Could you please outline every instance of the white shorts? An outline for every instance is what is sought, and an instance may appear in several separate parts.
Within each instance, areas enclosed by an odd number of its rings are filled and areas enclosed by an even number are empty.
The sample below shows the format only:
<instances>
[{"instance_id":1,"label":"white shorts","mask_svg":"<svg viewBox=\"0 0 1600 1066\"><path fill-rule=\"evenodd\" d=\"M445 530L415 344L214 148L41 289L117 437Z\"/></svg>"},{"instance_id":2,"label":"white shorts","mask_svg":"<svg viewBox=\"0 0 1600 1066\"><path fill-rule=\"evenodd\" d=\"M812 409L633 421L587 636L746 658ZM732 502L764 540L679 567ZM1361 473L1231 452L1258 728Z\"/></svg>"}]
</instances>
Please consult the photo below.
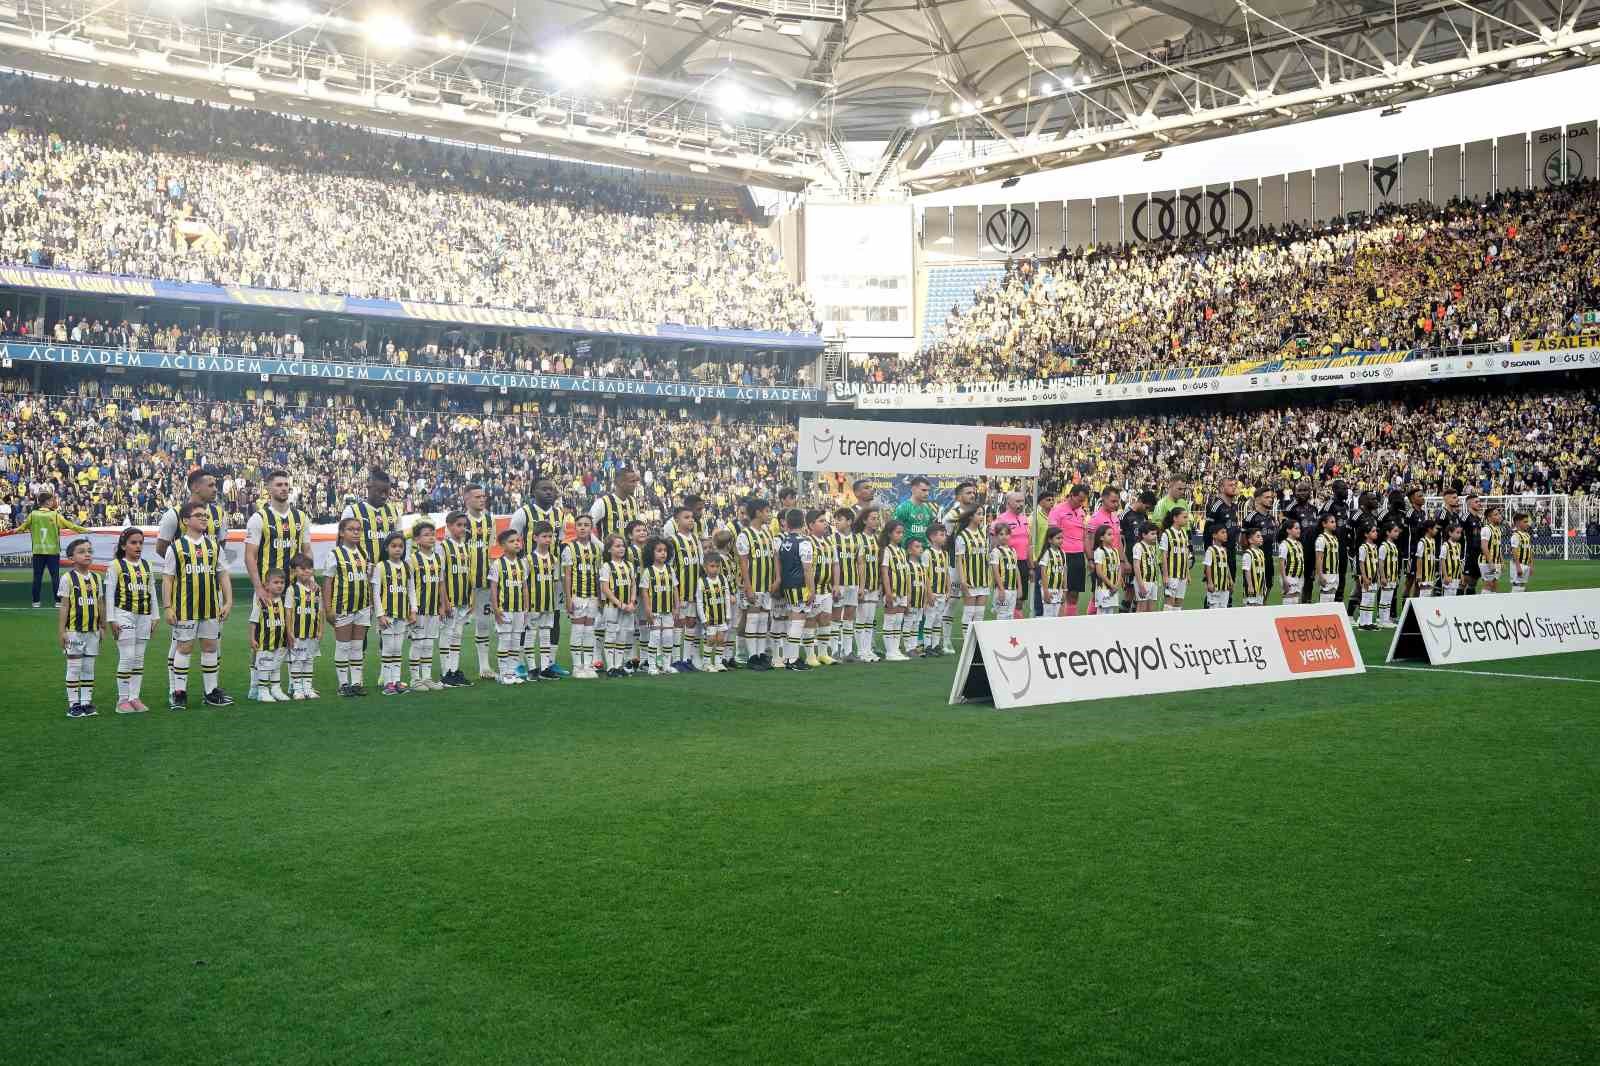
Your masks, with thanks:
<instances>
[{"instance_id":1,"label":"white shorts","mask_svg":"<svg viewBox=\"0 0 1600 1066\"><path fill-rule=\"evenodd\" d=\"M903 609L907 607L908 603L908 597L904 596L890 596L885 601L885 607L888 609Z\"/></svg>"},{"instance_id":2,"label":"white shorts","mask_svg":"<svg viewBox=\"0 0 1600 1066\"><path fill-rule=\"evenodd\" d=\"M1140 603L1149 602L1155 602L1159 597L1159 589L1156 584L1152 583L1144 586L1142 592L1137 582L1134 586L1135 597L1135 601Z\"/></svg>"},{"instance_id":3,"label":"white shorts","mask_svg":"<svg viewBox=\"0 0 1600 1066\"><path fill-rule=\"evenodd\" d=\"M370 626L372 622L371 608L363 608L362 610L351 613L336 615L334 624L336 628L341 628L354 625L359 626Z\"/></svg>"},{"instance_id":4,"label":"white shorts","mask_svg":"<svg viewBox=\"0 0 1600 1066\"><path fill-rule=\"evenodd\" d=\"M612 605L607 605L604 610L603 623L608 630L626 625L632 625L636 620L637 616L634 608L622 608Z\"/></svg>"},{"instance_id":5,"label":"white shorts","mask_svg":"<svg viewBox=\"0 0 1600 1066\"><path fill-rule=\"evenodd\" d=\"M750 596L741 596L741 606L744 610L757 613L771 612L773 608L773 600L771 592L753 592Z\"/></svg>"},{"instance_id":6,"label":"white shorts","mask_svg":"<svg viewBox=\"0 0 1600 1066\"><path fill-rule=\"evenodd\" d=\"M1095 603L1098 611L1113 610L1120 608L1121 602L1120 590L1101 586L1095 589Z\"/></svg>"},{"instance_id":7,"label":"white shorts","mask_svg":"<svg viewBox=\"0 0 1600 1066\"><path fill-rule=\"evenodd\" d=\"M1173 579L1169 578L1164 583L1165 595L1170 598L1181 600L1186 596L1187 586L1187 579Z\"/></svg>"},{"instance_id":8,"label":"white shorts","mask_svg":"<svg viewBox=\"0 0 1600 1066\"><path fill-rule=\"evenodd\" d=\"M100 631L90 632L80 632L68 630L65 651L68 656L91 658L98 656L100 641Z\"/></svg>"},{"instance_id":9,"label":"white shorts","mask_svg":"<svg viewBox=\"0 0 1600 1066\"><path fill-rule=\"evenodd\" d=\"M408 626L408 636L413 640L427 640L438 639L442 626L442 619L436 615L419 615L417 621Z\"/></svg>"},{"instance_id":10,"label":"white shorts","mask_svg":"<svg viewBox=\"0 0 1600 1066\"><path fill-rule=\"evenodd\" d=\"M1281 602L1284 604L1300 604L1303 593L1303 585L1297 582L1284 588Z\"/></svg>"},{"instance_id":11,"label":"white shorts","mask_svg":"<svg viewBox=\"0 0 1600 1066\"><path fill-rule=\"evenodd\" d=\"M882 599L882 593L881 589L864 587L860 589L858 606L876 606Z\"/></svg>"},{"instance_id":12,"label":"white shorts","mask_svg":"<svg viewBox=\"0 0 1600 1066\"><path fill-rule=\"evenodd\" d=\"M1413 598L1426 598L1434 596L1434 588L1430 585L1424 585L1417 588L1413 595Z\"/></svg>"},{"instance_id":13,"label":"white shorts","mask_svg":"<svg viewBox=\"0 0 1600 1066\"><path fill-rule=\"evenodd\" d=\"M1260 606L1264 605L1264 597L1260 596L1248 596L1244 598L1243 606Z\"/></svg>"},{"instance_id":14,"label":"white shorts","mask_svg":"<svg viewBox=\"0 0 1600 1066\"><path fill-rule=\"evenodd\" d=\"M472 593L470 614L485 621L490 628L494 626L494 611L490 591L487 587L473 589Z\"/></svg>"},{"instance_id":15,"label":"white shorts","mask_svg":"<svg viewBox=\"0 0 1600 1066\"><path fill-rule=\"evenodd\" d=\"M453 606L443 619L443 627L452 631L461 629L472 614L472 608L468 606Z\"/></svg>"},{"instance_id":16,"label":"white shorts","mask_svg":"<svg viewBox=\"0 0 1600 1066\"><path fill-rule=\"evenodd\" d=\"M387 624L379 627L380 636L387 637L405 637L411 623L402 618L390 619Z\"/></svg>"},{"instance_id":17,"label":"white shorts","mask_svg":"<svg viewBox=\"0 0 1600 1066\"><path fill-rule=\"evenodd\" d=\"M1485 564L1480 562L1479 567L1480 579L1484 581L1497 582L1500 580L1502 568L1500 564Z\"/></svg>"},{"instance_id":18,"label":"white shorts","mask_svg":"<svg viewBox=\"0 0 1600 1066\"><path fill-rule=\"evenodd\" d=\"M927 609L930 614L936 617L942 617L947 614L949 605L949 597L945 595L935 595Z\"/></svg>"},{"instance_id":19,"label":"white shorts","mask_svg":"<svg viewBox=\"0 0 1600 1066\"><path fill-rule=\"evenodd\" d=\"M290 650L290 661L304 663L312 661L318 657L320 650L320 641L309 639L297 641Z\"/></svg>"},{"instance_id":20,"label":"white shorts","mask_svg":"<svg viewBox=\"0 0 1600 1066\"><path fill-rule=\"evenodd\" d=\"M599 618L599 600L595 597L574 597L572 602L571 613L572 617Z\"/></svg>"},{"instance_id":21,"label":"white shorts","mask_svg":"<svg viewBox=\"0 0 1600 1066\"><path fill-rule=\"evenodd\" d=\"M288 649L280 648L271 650L259 650L254 653L254 666L257 671L268 671L280 668L286 657Z\"/></svg>"},{"instance_id":22,"label":"white shorts","mask_svg":"<svg viewBox=\"0 0 1600 1066\"><path fill-rule=\"evenodd\" d=\"M1231 600L1231 590L1207 592L1205 596L1206 607L1214 609L1229 608Z\"/></svg>"},{"instance_id":23,"label":"white shorts","mask_svg":"<svg viewBox=\"0 0 1600 1066\"><path fill-rule=\"evenodd\" d=\"M1331 591L1337 591L1340 578L1339 574L1322 574L1320 577L1320 587L1324 592Z\"/></svg>"},{"instance_id":24,"label":"white shorts","mask_svg":"<svg viewBox=\"0 0 1600 1066\"><path fill-rule=\"evenodd\" d=\"M1009 617L1014 613L1017 601L1018 591L1010 589L996 589L994 595L994 610L997 618Z\"/></svg>"},{"instance_id":25,"label":"white shorts","mask_svg":"<svg viewBox=\"0 0 1600 1066\"><path fill-rule=\"evenodd\" d=\"M854 607L858 604L860 591L859 586L841 586L835 598L835 605L840 608Z\"/></svg>"},{"instance_id":26,"label":"white shorts","mask_svg":"<svg viewBox=\"0 0 1600 1066\"><path fill-rule=\"evenodd\" d=\"M1443 596L1454 596L1458 594L1460 585L1459 582L1446 582L1442 584L1440 594Z\"/></svg>"},{"instance_id":27,"label":"white shorts","mask_svg":"<svg viewBox=\"0 0 1600 1066\"><path fill-rule=\"evenodd\" d=\"M986 598L990 592L990 587L987 585L968 585L963 588L962 595L968 598Z\"/></svg>"},{"instance_id":28,"label":"white shorts","mask_svg":"<svg viewBox=\"0 0 1600 1066\"><path fill-rule=\"evenodd\" d=\"M153 626L153 618L148 615L137 615L114 609L109 615L109 622L122 628L115 639L125 639L146 640L150 638Z\"/></svg>"},{"instance_id":29,"label":"white shorts","mask_svg":"<svg viewBox=\"0 0 1600 1066\"><path fill-rule=\"evenodd\" d=\"M831 592L824 592L815 594L811 607L814 612L831 612L834 606L834 594Z\"/></svg>"},{"instance_id":30,"label":"white shorts","mask_svg":"<svg viewBox=\"0 0 1600 1066\"><path fill-rule=\"evenodd\" d=\"M497 637L507 641L514 636L519 636L528 629L528 622L529 616L527 612L516 611L503 614L503 621L496 621L495 628Z\"/></svg>"},{"instance_id":31,"label":"white shorts","mask_svg":"<svg viewBox=\"0 0 1600 1066\"><path fill-rule=\"evenodd\" d=\"M171 627L171 638L174 643L187 643L197 640L214 640L220 638L221 624L216 618L207 620L175 622Z\"/></svg>"},{"instance_id":32,"label":"white shorts","mask_svg":"<svg viewBox=\"0 0 1600 1066\"><path fill-rule=\"evenodd\" d=\"M725 636L729 627L725 624L705 625L702 632L706 638L719 638Z\"/></svg>"}]
</instances>

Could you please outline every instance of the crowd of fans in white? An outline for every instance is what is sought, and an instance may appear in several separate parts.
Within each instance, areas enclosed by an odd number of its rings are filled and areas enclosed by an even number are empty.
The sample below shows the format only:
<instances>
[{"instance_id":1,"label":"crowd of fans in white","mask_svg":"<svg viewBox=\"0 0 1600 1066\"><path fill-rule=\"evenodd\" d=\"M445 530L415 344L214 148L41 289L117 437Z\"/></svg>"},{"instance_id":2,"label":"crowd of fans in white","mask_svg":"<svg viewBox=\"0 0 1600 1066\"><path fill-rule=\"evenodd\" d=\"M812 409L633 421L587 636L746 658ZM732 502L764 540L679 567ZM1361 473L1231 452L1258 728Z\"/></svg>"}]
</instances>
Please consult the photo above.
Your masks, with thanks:
<instances>
[{"instance_id":1,"label":"crowd of fans in white","mask_svg":"<svg viewBox=\"0 0 1600 1066\"><path fill-rule=\"evenodd\" d=\"M811 332L818 328L811 302L788 278L778 250L746 222L701 211L685 215L632 190L625 174L412 140L246 110L187 105L121 92L5 75L0 86L0 262L169 280L519 310L652 324L667 322L718 328Z\"/></svg>"}]
</instances>

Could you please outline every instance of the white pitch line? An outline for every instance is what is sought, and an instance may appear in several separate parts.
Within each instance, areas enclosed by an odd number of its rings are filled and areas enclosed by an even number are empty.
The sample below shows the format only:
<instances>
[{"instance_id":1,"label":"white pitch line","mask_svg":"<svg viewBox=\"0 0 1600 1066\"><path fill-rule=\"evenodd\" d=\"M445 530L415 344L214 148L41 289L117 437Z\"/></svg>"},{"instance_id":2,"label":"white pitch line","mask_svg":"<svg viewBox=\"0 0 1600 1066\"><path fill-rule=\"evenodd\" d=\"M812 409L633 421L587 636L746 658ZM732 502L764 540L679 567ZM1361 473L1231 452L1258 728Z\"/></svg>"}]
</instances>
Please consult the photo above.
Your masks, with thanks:
<instances>
[{"instance_id":1,"label":"white pitch line","mask_svg":"<svg viewBox=\"0 0 1600 1066\"><path fill-rule=\"evenodd\" d=\"M1457 669L1445 669L1434 667L1383 665L1371 664L1367 669L1396 670L1442 674L1464 674L1480 676L1534 680L1600 684L1600 679L1582 678L1548 675L1531 675L1518 673Z\"/></svg>"}]
</instances>

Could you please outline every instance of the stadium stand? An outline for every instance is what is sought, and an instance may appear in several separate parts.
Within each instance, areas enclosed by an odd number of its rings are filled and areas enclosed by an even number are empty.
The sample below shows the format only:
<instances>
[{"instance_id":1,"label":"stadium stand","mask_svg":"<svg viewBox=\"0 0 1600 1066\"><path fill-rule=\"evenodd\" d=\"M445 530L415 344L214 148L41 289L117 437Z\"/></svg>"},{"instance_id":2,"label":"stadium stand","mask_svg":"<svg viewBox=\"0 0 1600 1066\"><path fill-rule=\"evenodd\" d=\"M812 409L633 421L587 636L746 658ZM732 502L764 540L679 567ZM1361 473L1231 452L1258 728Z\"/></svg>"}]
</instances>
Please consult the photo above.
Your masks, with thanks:
<instances>
[{"instance_id":1,"label":"stadium stand","mask_svg":"<svg viewBox=\"0 0 1600 1066\"><path fill-rule=\"evenodd\" d=\"M544 163L246 111L184 105L137 95L8 75L0 80L5 156L0 172L0 262L111 275L580 315L602 319L810 333L817 327L809 299L788 280L778 253L754 228L709 206L683 216L661 199L639 194L621 172Z\"/></svg>"},{"instance_id":2,"label":"stadium stand","mask_svg":"<svg viewBox=\"0 0 1600 1066\"><path fill-rule=\"evenodd\" d=\"M1600 303L1600 235L1593 222L1600 199L1600 186L1591 180L1545 191L1504 193L1483 203L1397 207L1359 224L1252 231L1231 242L1141 245L1067 251L1048 261L1021 260L977 291L971 305L909 359L883 359L865 366L865 381L882 383L937 384L1027 380L1188 367L1217 367L1244 372L1271 368L1280 357L1402 350L1430 352L1455 346L1559 335L1572 329L1575 314Z\"/></svg>"}]
</instances>

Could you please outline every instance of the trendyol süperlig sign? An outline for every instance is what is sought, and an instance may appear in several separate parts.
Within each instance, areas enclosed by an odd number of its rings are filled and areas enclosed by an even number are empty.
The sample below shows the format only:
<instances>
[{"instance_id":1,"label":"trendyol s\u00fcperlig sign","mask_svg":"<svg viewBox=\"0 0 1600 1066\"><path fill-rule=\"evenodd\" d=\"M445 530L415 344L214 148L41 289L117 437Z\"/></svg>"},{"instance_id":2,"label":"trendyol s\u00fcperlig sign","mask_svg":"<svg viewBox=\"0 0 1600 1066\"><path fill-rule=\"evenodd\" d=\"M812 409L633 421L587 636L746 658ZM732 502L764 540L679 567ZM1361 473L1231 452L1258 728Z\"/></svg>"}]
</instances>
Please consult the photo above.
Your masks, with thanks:
<instances>
[{"instance_id":1,"label":"trendyol s\u00fcperlig sign","mask_svg":"<svg viewBox=\"0 0 1600 1066\"><path fill-rule=\"evenodd\" d=\"M1039 476L1042 431L1035 429L1019 429L806 417L799 420L798 470L897 474L990 475Z\"/></svg>"}]
</instances>

